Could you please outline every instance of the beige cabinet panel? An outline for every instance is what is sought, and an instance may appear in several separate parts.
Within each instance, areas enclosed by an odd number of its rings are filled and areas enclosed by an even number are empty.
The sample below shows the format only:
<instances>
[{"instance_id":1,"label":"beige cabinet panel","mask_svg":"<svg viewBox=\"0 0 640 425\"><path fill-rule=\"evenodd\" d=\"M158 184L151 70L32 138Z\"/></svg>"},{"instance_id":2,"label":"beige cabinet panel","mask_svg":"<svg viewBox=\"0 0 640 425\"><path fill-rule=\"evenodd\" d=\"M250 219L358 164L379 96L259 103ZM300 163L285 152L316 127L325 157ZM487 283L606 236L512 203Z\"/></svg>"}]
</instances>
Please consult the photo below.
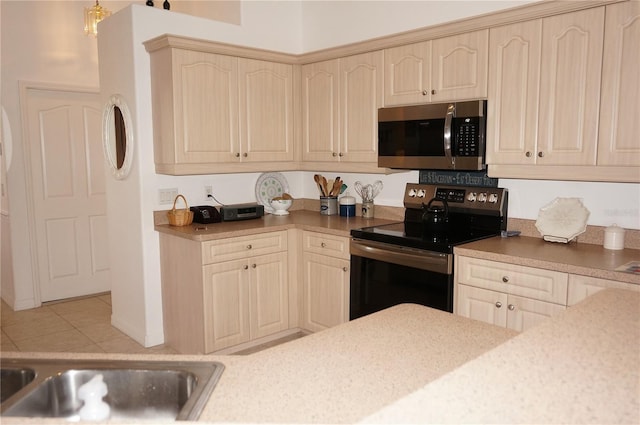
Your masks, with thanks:
<instances>
[{"instance_id":1,"label":"beige cabinet panel","mask_svg":"<svg viewBox=\"0 0 640 425\"><path fill-rule=\"evenodd\" d=\"M633 284L611 280L603 279L580 275L569 275L568 297L567 304L568 306L572 306L587 298L587 297L607 288L615 288L636 291L640 291L640 285Z\"/></svg>"},{"instance_id":2,"label":"beige cabinet panel","mask_svg":"<svg viewBox=\"0 0 640 425\"><path fill-rule=\"evenodd\" d=\"M348 260L350 259L349 244L349 238L308 231L303 231L303 248L304 252L311 252Z\"/></svg>"},{"instance_id":3,"label":"beige cabinet panel","mask_svg":"<svg viewBox=\"0 0 640 425\"><path fill-rule=\"evenodd\" d=\"M488 30L481 30L433 40L432 45L431 76L431 101L436 102L451 100L487 98L488 44Z\"/></svg>"},{"instance_id":4,"label":"beige cabinet panel","mask_svg":"<svg viewBox=\"0 0 640 425\"><path fill-rule=\"evenodd\" d=\"M383 107L383 82L384 56L382 50L369 53L346 57L340 60L341 74L341 129L340 148L338 155L339 161L354 162L377 162L378 124L378 108Z\"/></svg>"},{"instance_id":5,"label":"beige cabinet panel","mask_svg":"<svg viewBox=\"0 0 640 425\"><path fill-rule=\"evenodd\" d=\"M302 66L302 92L303 142L302 157L304 162L325 162L334 163L345 162L377 164L377 109L382 106L383 96L383 51L362 54Z\"/></svg>"},{"instance_id":6,"label":"beige cabinet panel","mask_svg":"<svg viewBox=\"0 0 640 425\"><path fill-rule=\"evenodd\" d=\"M543 165L596 165L596 154L604 24L604 7L550 17L543 20L540 94L537 154L537 163Z\"/></svg>"},{"instance_id":7,"label":"beige cabinet panel","mask_svg":"<svg viewBox=\"0 0 640 425\"><path fill-rule=\"evenodd\" d=\"M385 49L384 54L385 67L384 102L385 106L392 106L422 103L430 101L431 69L431 41L427 41Z\"/></svg>"},{"instance_id":8,"label":"beige cabinet panel","mask_svg":"<svg viewBox=\"0 0 640 425\"><path fill-rule=\"evenodd\" d=\"M293 65L248 59L239 59L238 69L239 95L240 149L236 154L240 156L241 161L255 162L276 161L290 161L294 160L293 137Z\"/></svg>"},{"instance_id":9,"label":"beige cabinet panel","mask_svg":"<svg viewBox=\"0 0 640 425\"><path fill-rule=\"evenodd\" d=\"M640 166L640 61L637 56L640 51L640 1L631 1L607 6L606 11L604 46L604 56L602 64L602 80L600 110L600 123L597 165Z\"/></svg>"},{"instance_id":10,"label":"beige cabinet panel","mask_svg":"<svg viewBox=\"0 0 640 425\"><path fill-rule=\"evenodd\" d=\"M339 140L340 136L340 59L336 59L302 66L302 108L303 130L303 161L334 161L333 154L338 152L340 148Z\"/></svg>"},{"instance_id":11,"label":"beige cabinet panel","mask_svg":"<svg viewBox=\"0 0 640 425\"><path fill-rule=\"evenodd\" d=\"M202 263L206 264L225 261L278 252L287 250L287 235L286 231L262 233L254 235L220 239L208 241L202 243Z\"/></svg>"},{"instance_id":12,"label":"beige cabinet panel","mask_svg":"<svg viewBox=\"0 0 640 425\"><path fill-rule=\"evenodd\" d=\"M315 332L349 321L349 261L317 254L304 252L303 257L303 317L302 324L305 329Z\"/></svg>"},{"instance_id":13,"label":"beige cabinet panel","mask_svg":"<svg viewBox=\"0 0 640 425\"><path fill-rule=\"evenodd\" d=\"M233 161L235 153L239 150L238 127L237 59L233 57L189 50L175 49L163 49L151 55L151 72L154 124L154 154L156 163L170 164L179 163L200 163Z\"/></svg>"},{"instance_id":14,"label":"beige cabinet panel","mask_svg":"<svg viewBox=\"0 0 640 425\"><path fill-rule=\"evenodd\" d=\"M457 285L456 314L473 319L496 325L506 327L521 332L528 329L553 316L565 310L566 306L531 299L464 285Z\"/></svg>"},{"instance_id":15,"label":"beige cabinet panel","mask_svg":"<svg viewBox=\"0 0 640 425\"><path fill-rule=\"evenodd\" d=\"M205 266L203 272L204 279L203 283L204 293L205 352L210 352L249 341L250 337L249 308L249 279L246 259L233 261Z\"/></svg>"},{"instance_id":16,"label":"beige cabinet panel","mask_svg":"<svg viewBox=\"0 0 640 425\"><path fill-rule=\"evenodd\" d=\"M541 41L542 19L525 22L490 29L489 48L489 80L487 110L487 145L486 150L488 164L535 164L536 154L540 58L541 54Z\"/></svg>"},{"instance_id":17,"label":"beige cabinet panel","mask_svg":"<svg viewBox=\"0 0 640 425\"><path fill-rule=\"evenodd\" d=\"M566 305L568 275L565 273L480 259L467 257L457 257L456 262L456 281L463 284L549 302Z\"/></svg>"},{"instance_id":18,"label":"beige cabinet panel","mask_svg":"<svg viewBox=\"0 0 640 425\"><path fill-rule=\"evenodd\" d=\"M255 339L288 329L289 325L288 316L288 264L286 251L274 254L265 255L249 259L250 285L250 338Z\"/></svg>"},{"instance_id":19,"label":"beige cabinet panel","mask_svg":"<svg viewBox=\"0 0 640 425\"><path fill-rule=\"evenodd\" d=\"M503 327L507 326L507 294L473 287L465 285L456 285L456 294L455 313L461 316Z\"/></svg>"}]
</instances>

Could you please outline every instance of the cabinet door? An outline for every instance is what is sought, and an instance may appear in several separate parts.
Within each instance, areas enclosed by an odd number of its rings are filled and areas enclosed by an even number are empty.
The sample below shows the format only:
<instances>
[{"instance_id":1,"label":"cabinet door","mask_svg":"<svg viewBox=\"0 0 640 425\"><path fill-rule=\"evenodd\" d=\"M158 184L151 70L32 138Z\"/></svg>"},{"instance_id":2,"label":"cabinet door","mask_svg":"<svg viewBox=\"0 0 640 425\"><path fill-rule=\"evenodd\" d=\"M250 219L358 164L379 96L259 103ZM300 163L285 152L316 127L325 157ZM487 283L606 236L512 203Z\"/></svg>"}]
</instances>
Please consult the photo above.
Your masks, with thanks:
<instances>
[{"instance_id":1,"label":"cabinet door","mask_svg":"<svg viewBox=\"0 0 640 425\"><path fill-rule=\"evenodd\" d=\"M208 265L203 267L205 338L205 352L210 352L249 341L250 337L249 310L249 269L247 260L236 260L222 263Z\"/></svg>"},{"instance_id":2,"label":"cabinet door","mask_svg":"<svg viewBox=\"0 0 640 425\"><path fill-rule=\"evenodd\" d=\"M431 79L431 98L433 102L453 100L487 98L488 39L488 30L483 30L432 40Z\"/></svg>"},{"instance_id":3,"label":"cabinet door","mask_svg":"<svg viewBox=\"0 0 640 425\"><path fill-rule=\"evenodd\" d=\"M579 275L569 275L568 298L567 305L572 306L592 295L606 288L616 288L636 291L640 291L640 285L633 284L622 282Z\"/></svg>"},{"instance_id":4,"label":"cabinet door","mask_svg":"<svg viewBox=\"0 0 640 425\"><path fill-rule=\"evenodd\" d=\"M255 339L288 329L288 264L286 251L281 253L266 255L249 259L250 283L250 331L251 339Z\"/></svg>"},{"instance_id":5,"label":"cabinet door","mask_svg":"<svg viewBox=\"0 0 640 425\"><path fill-rule=\"evenodd\" d=\"M541 75L537 163L547 165L595 165L598 127L604 22L604 6L543 19Z\"/></svg>"},{"instance_id":6,"label":"cabinet door","mask_svg":"<svg viewBox=\"0 0 640 425\"><path fill-rule=\"evenodd\" d=\"M549 318L565 310L566 306L510 295L508 296L507 313L507 327L514 330L521 332L528 329Z\"/></svg>"},{"instance_id":7,"label":"cabinet door","mask_svg":"<svg viewBox=\"0 0 640 425\"><path fill-rule=\"evenodd\" d=\"M489 80L487 110L487 146L486 151L488 164L535 164L538 109L539 75L541 48L542 19L494 28L490 29L489 47Z\"/></svg>"},{"instance_id":8,"label":"cabinet door","mask_svg":"<svg viewBox=\"0 0 640 425\"><path fill-rule=\"evenodd\" d=\"M303 318L302 323L304 328L315 332L349 321L349 261L320 255L312 253L303 253Z\"/></svg>"},{"instance_id":9,"label":"cabinet door","mask_svg":"<svg viewBox=\"0 0 640 425\"><path fill-rule=\"evenodd\" d=\"M236 152L243 162L278 161L293 161L293 69L292 65L247 59L239 59L239 68L240 151Z\"/></svg>"},{"instance_id":10,"label":"cabinet door","mask_svg":"<svg viewBox=\"0 0 640 425\"><path fill-rule=\"evenodd\" d=\"M339 93L340 63L339 59L326 61L302 66L302 104L303 150L302 155L304 161L336 161L339 150L340 126Z\"/></svg>"},{"instance_id":11,"label":"cabinet door","mask_svg":"<svg viewBox=\"0 0 640 425\"><path fill-rule=\"evenodd\" d=\"M507 295L503 293L473 287L465 285L457 285L456 302L456 314L465 317L500 326L505 327L507 323Z\"/></svg>"},{"instance_id":12,"label":"cabinet door","mask_svg":"<svg viewBox=\"0 0 640 425\"><path fill-rule=\"evenodd\" d=\"M640 162L640 144L637 139L640 132L640 62L637 55L640 50L640 1L631 1L623 3L607 6L606 13L601 95L600 126L598 145L598 165L614 165L637 166Z\"/></svg>"},{"instance_id":13,"label":"cabinet door","mask_svg":"<svg viewBox=\"0 0 640 425\"><path fill-rule=\"evenodd\" d=\"M384 101L385 106L393 106L429 102L431 98L430 93L431 71L430 59L431 55L431 42L427 41L385 49L384 54L385 68Z\"/></svg>"},{"instance_id":14,"label":"cabinet door","mask_svg":"<svg viewBox=\"0 0 640 425\"><path fill-rule=\"evenodd\" d=\"M226 56L187 50L173 49L173 116L163 116L154 115L155 120L168 120L174 123L174 140L162 140L163 146L167 143L175 144L175 163L199 163L232 161L238 148L238 129L237 58ZM161 128L168 123L154 123L156 128ZM159 108L161 113L163 105L155 103L153 108ZM169 86L155 89L169 91ZM164 138L166 134L159 134L154 136Z\"/></svg>"},{"instance_id":15,"label":"cabinet door","mask_svg":"<svg viewBox=\"0 0 640 425\"><path fill-rule=\"evenodd\" d=\"M384 82L383 78L384 56L382 51L371 52L340 59L341 77L341 127L340 148L338 155L339 161L377 163L378 123L378 108L382 107L383 101Z\"/></svg>"}]
</instances>

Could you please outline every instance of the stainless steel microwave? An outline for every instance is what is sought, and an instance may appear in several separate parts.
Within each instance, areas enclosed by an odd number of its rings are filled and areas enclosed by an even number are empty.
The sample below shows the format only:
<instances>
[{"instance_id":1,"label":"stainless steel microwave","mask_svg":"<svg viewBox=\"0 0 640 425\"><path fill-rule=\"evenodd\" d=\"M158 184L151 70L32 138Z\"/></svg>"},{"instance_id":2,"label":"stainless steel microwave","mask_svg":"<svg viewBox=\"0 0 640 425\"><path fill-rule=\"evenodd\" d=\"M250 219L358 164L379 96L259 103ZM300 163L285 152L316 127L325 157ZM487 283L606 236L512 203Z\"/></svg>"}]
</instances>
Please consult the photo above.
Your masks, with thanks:
<instances>
[{"instance_id":1,"label":"stainless steel microwave","mask_svg":"<svg viewBox=\"0 0 640 425\"><path fill-rule=\"evenodd\" d=\"M438 170L481 170L485 169L486 100L469 101L418 105L378 109L378 167L423 170L429 169Z\"/></svg>"}]
</instances>

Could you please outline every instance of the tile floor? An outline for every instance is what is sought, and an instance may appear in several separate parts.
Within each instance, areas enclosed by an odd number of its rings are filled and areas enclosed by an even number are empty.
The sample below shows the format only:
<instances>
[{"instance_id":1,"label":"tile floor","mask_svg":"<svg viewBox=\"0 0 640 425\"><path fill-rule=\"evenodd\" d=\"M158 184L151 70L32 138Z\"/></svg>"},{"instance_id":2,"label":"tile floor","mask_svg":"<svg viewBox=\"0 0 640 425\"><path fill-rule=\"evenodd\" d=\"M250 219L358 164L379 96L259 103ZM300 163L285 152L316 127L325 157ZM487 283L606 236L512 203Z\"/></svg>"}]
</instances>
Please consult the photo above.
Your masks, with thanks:
<instances>
[{"instance_id":1,"label":"tile floor","mask_svg":"<svg viewBox=\"0 0 640 425\"><path fill-rule=\"evenodd\" d=\"M92 297L54 303L46 303L40 308L14 312L4 301L1 305L0 328L0 351L65 352L108 353L152 353L175 354L176 350L162 345L149 348L144 347L126 335L110 325L111 315L111 298L109 294Z\"/></svg>"}]
</instances>

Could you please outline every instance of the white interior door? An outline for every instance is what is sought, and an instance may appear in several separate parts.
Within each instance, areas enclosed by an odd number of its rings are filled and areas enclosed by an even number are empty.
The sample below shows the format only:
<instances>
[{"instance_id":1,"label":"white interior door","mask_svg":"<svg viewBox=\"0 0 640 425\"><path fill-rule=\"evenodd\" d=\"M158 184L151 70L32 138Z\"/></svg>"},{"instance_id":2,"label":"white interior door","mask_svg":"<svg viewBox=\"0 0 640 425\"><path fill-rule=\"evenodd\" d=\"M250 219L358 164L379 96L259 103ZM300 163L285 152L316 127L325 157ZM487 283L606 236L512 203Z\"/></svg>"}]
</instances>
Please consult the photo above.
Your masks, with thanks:
<instances>
[{"instance_id":1,"label":"white interior door","mask_svg":"<svg viewBox=\"0 0 640 425\"><path fill-rule=\"evenodd\" d=\"M25 139L30 178L31 215L34 232L30 239L35 243L31 250L36 257L38 283L42 302L108 291L110 287L106 217L105 174L101 138L101 109L98 93L90 92L27 88L22 91L24 109Z\"/></svg>"}]
</instances>

